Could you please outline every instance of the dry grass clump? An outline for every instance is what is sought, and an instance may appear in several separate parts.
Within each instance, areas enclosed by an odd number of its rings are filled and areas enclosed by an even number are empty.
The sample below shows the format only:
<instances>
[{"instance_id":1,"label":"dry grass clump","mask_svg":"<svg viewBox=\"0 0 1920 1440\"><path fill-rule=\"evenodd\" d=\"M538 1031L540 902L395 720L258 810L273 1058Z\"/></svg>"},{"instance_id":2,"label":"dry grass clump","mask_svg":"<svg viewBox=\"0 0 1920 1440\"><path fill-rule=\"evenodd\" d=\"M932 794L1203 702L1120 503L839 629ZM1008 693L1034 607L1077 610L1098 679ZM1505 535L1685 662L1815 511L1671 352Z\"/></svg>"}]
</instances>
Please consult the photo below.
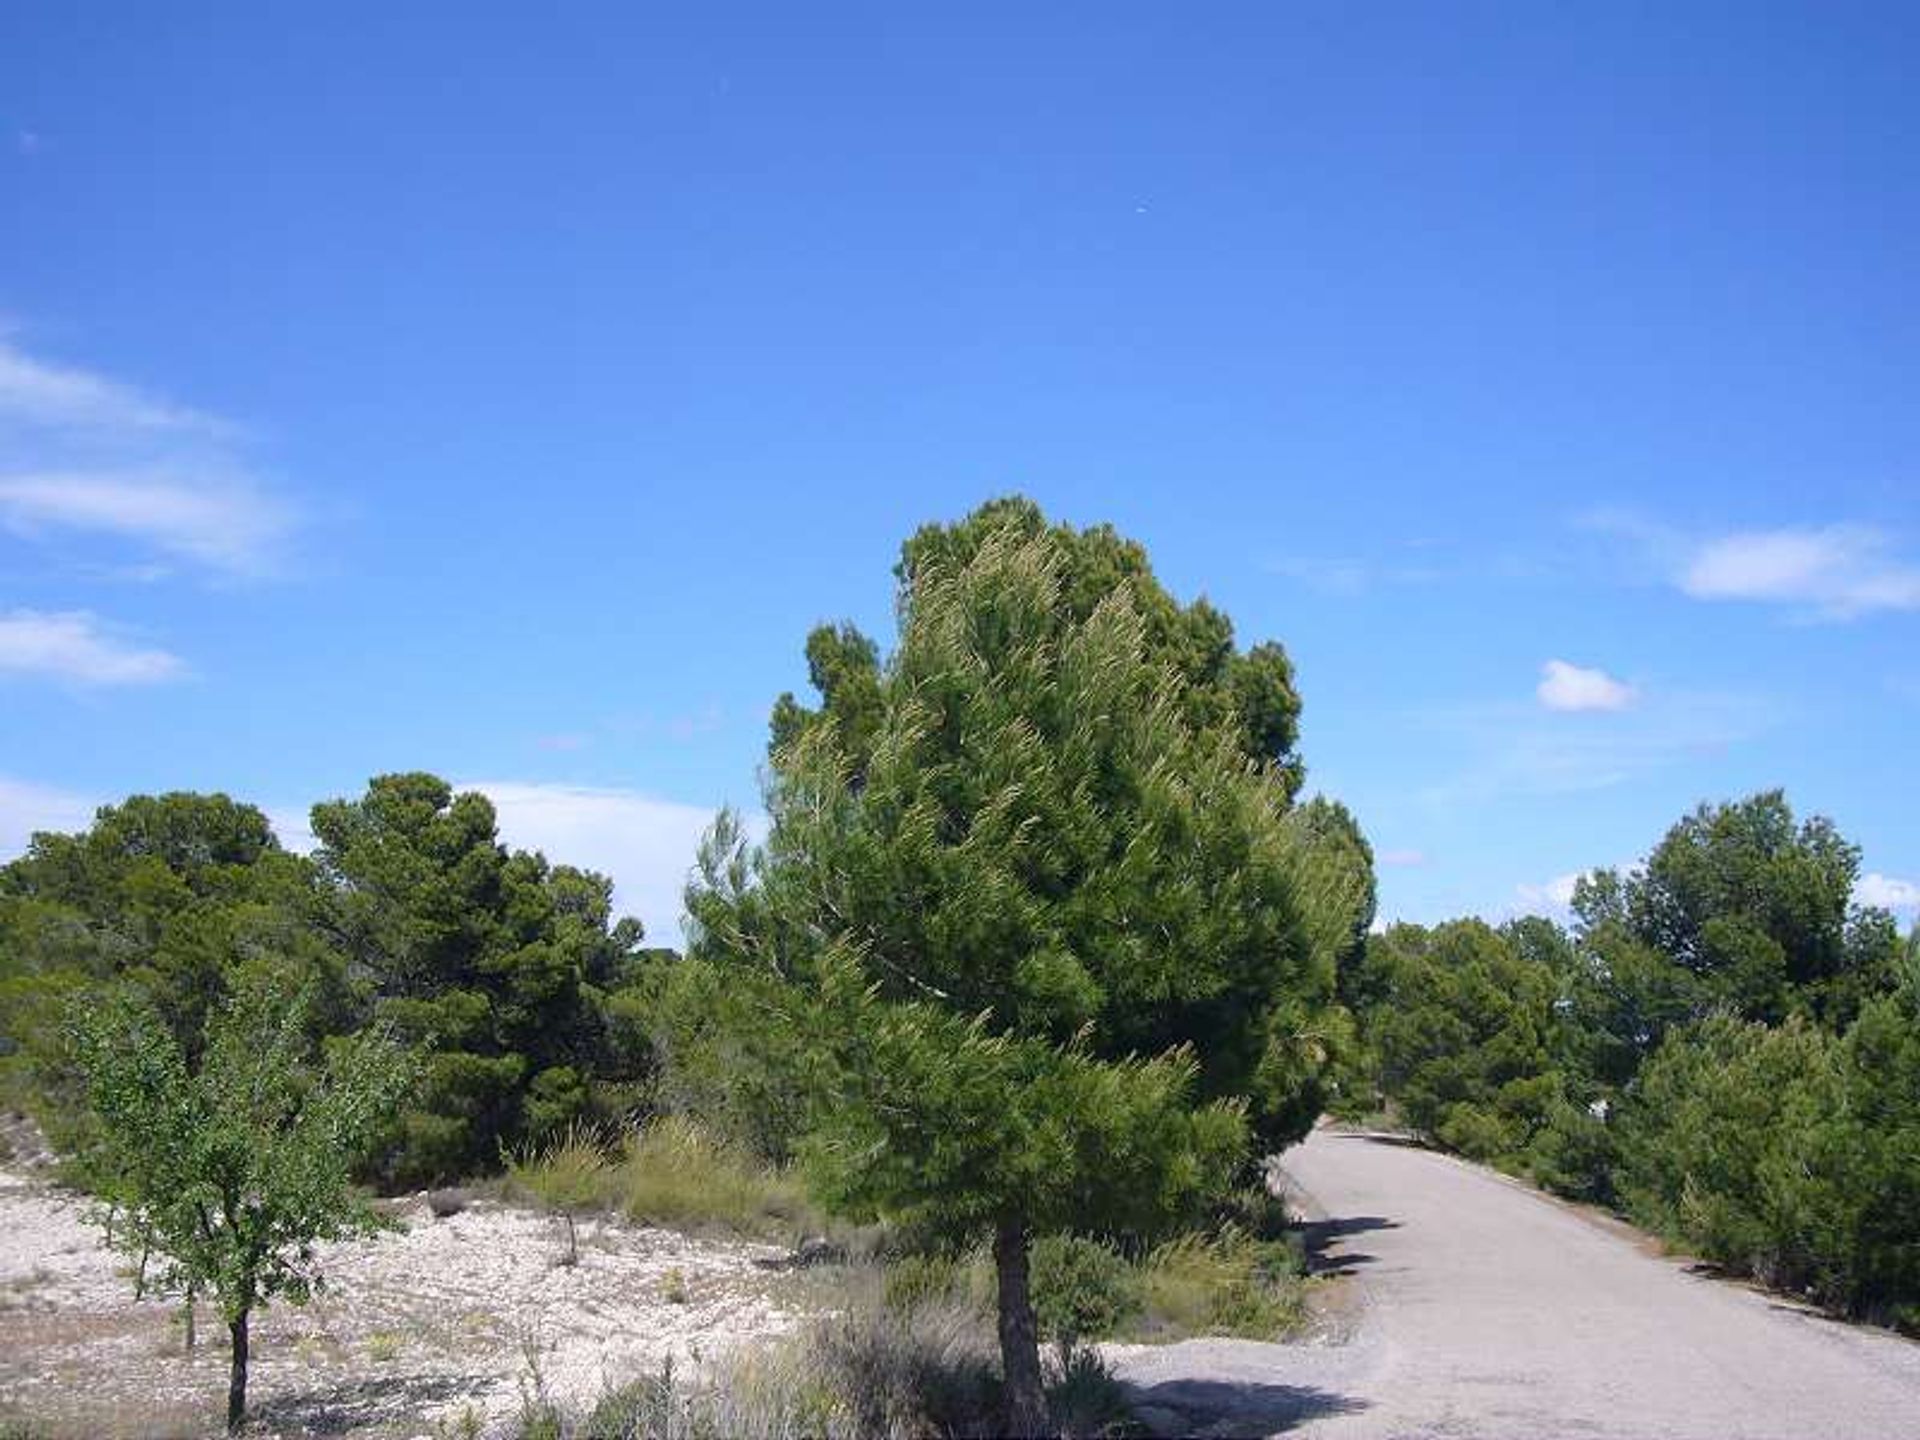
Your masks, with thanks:
<instances>
[{"instance_id":1,"label":"dry grass clump","mask_svg":"<svg viewBox=\"0 0 1920 1440\"><path fill-rule=\"evenodd\" d=\"M1143 1305L1136 1327L1139 1339L1168 1340L1201 1335L1225 1335L1272 1340L1298 1328L1306 1318L1306 1283L1297 1251L1283 1242L1258 1240L1231 1224L1216 1231L1187 1234L1156 1248L1140 1264Z\"/></svg>"},{"instance_id":2,"label":"dry grass clump","mask_svg":"<svg viewBox=\"0 0 1920 1440\"><path fill-rule=\"evenodd\" d=\"M993 1436L1002 1430L1002 1398L992 1314L962 1292L918 1295L907 1309L888 1304L877 1269L857 1265L842 1275L845 1308L781 1342L727 1358L703 1376L690 1378L668 1366L658 1373L609 1389L584 1414L568 1414L541 1401L524 1411L514 1440L923 1440ZM1119 1390L1094 1352L1082 1350L1049 1367L1049 1395L1062 1435L1090 1437L1123 1434L1131 1419Z\"/></svg>"},{"instance_id":3,"label":"dry grass clump","mask_svg":"<svg viewBox=\"0 0 1920 1440\"><path fill-rule=\"evenodd\" d=\"M754 1238L792 1240L822 1225L796 1176L766 1164L683 1116L664 1116L625 1136L615 1149L584 1131L571 1131L543 1149L508 1159L507 1189L559 1213L617 1212L637 1222L684 1230L721 1230Z\"/></svg>"}]
</instances>

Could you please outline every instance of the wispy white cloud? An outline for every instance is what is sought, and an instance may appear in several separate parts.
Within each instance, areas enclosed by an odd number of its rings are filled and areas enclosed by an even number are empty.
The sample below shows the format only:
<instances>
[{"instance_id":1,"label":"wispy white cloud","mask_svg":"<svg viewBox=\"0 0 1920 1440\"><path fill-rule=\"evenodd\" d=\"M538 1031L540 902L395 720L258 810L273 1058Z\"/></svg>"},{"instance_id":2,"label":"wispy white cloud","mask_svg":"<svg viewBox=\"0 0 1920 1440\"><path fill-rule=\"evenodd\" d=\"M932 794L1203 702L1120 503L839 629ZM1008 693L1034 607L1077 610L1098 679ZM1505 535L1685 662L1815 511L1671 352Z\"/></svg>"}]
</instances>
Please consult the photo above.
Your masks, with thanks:
<instances>
[{"instance_id":1,"label":"wispy white cloud","mask_svg":"<svg viewBox=\"0 0 1920 1440\"><path fill-rule=\"evenodd\" d=\"M174 679L184 674L186 667L177 656L165 650L141 647L116 637L87 611L47 612L19 609L0 615L0 672L50 676L89 685L105 686L147 684Z\"/></svg>"},{"instance_id":2,"label":"wispy white cloud","mask_svg":"<svg viewBox=\"0 0 1920 1440\"><path fill-rule=\"evenodd\" d=\"M1790 604L1825 619L1847 619L1881 610L1920 610L1920 566L1897 557L1891 536L1873 527L1840 525L1816 529L1785 529L1735 534L1704 544L1693 554L1679 580L1683 591L1700 599L1766 601Z\"/></svg>"},{"instance_id":3,"label":"wispy white cloud","mask_svg":"<svg viewBox=\"0 0 1920 1440\"><path fill-rule=\"evenodd\" d=\"M136 389L88 371L36 359L0 336L0 417L21 424L48 429L100 431L182 431L222 437L232 436L236 428L220 419L154 398Z\"/></svg>"},{"instance_id":4,"label":"wispy white cloud","mask_svg":"<svg viewBox=\"0 0 1920 1440\"><path fill-rule=\"evenodd\" d=\"M1637 692L1634 687L1614 678L1601 669L1581 667L1560 659L1549 659L1542 668L1542 678L1536 689L1537 699L1548 709L1561 712L1616 711L1626 709L1635 702Z\"/></svg>"},{"instance_id":5,"label":"wispy white cloud","mask_svg":"<svg viewBox=\"0 0 1920 1440\"><path fill-rule=\"evenodd\" d=\"M1860 877L1854 886L1852 898L1858 905L1881 908L1912 915L1920 912L1920 883L1875 872L1871 872Z\"/></svg>"},{"instance_id":6,"label":"wispy white cloud","mask_svg":"<svg viewBox=\"0 0 1920 1440\"><path fill-rule=\"evenodd\" d=\"M86 828L91 822L98 802L75 793L31 782L0 776L0 861L23 853L33 834L40 831L71 832Z\"/></svg>"},{"instance_id":7,"label":"wispy white cloud","mask_svg":"<svg viewBox=\"0 0 1920 1440\"><path fill-rule=\"evenodd\" d=\"M46 473L0 478L0 520L17 533L33 535L52 528L111 534L146 543L165 554L233 575L256 575L273 569L293 526L290 508L246 479L203 477L187 481L162 473Z\"/></svg>"},{"instance_id":8,"label":"wispy white cloud","mask_svg":"<svg viewBox=\"0 0 1920 1440\"><path fill-rule=\"evenodd\" d=\"M255 472L244 452L244 434L229 421L162 399L103 375L31 356L0 331L0 525L17 536L47 543L71 535L94 546L73 558L81 569L99 570L101 540L134 549L133 566L125 554L108 552L116 570L151 572L154 555L224 577L259 577L282 569L298 517L293 506Z\"/></svg>"},{"instance_id":9,"label":"wispy white cloud","mask_svg":"<svg viewBox=\"0 0 1920 1440\"><path fill-rule=\"evenodd\" d=\"M1781 704L1761 695L1649 689L1630 710L1604 713L1543 713L1537 702L1454 707L1416 717L1436 733L1435 745L1465 750L1456 772L1418 792L1418 798L1435 807L1474 803L1505 795L1566 795L1603 789L1644 778L1672 767L1712 758L1780 723Z\"/></svg>"},{"instance_id":10,"label":"wispy white cloud","mask_svg":"<svg viewBox=\"0 0 1920 1440\"><path fill-rule=\"evenodd\" d=\"M1408 868L1425 866L1428 862L1428 857L1425 852L1418 849L1384 849L1376 852L1376 859L1380 865L1396 868Z\"/></svg>"},{"instance_id":11,"label":"wispy white cloud","mask_svg":"<svg viewBox=\"0 0 1920 1440\"><path fill-rule=\"evenodd\" d=\"M1624 538L1647 570L1692 598L1707 601L1741 601L1784 606L1799 618L1832 621L1853 619L1877 612L1920 610L1920 562L1902 555L1895 536L1879 527L1857 523L1747 530L1702 537L1629 512L1599 511L1580 517L1584 527Z\"/></svg>"}]
</instances>

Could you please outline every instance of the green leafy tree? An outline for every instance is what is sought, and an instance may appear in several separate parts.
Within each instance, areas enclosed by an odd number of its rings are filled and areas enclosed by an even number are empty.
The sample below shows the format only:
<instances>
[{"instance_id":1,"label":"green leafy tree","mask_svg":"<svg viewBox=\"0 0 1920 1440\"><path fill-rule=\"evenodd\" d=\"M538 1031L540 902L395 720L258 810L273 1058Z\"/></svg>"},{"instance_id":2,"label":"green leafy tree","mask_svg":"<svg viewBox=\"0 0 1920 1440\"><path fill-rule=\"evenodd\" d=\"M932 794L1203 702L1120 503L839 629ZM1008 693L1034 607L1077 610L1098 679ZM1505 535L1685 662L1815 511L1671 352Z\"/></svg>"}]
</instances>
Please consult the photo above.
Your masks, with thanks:
<instances>
[{"instance_id":1,"label":"green leafy tree","mask_svg":"<svg viewBox=\"0 0 1920 1440\"><path fill-rule=\"evenodd\" d=\"M138 988L166 1022L191 1064L197 1061L209 1016L243 972L263 966L290 973L312 986L310 1022L317 1032L344 1029L353 1021L353 998L342 958L311 924L314 897L312 865L279 847L263 812L220 795L169 793L102 808L90 828L76 835L37 834L23 857L0 869L0 1059L16 1102L37 1113L55 1140L68 1149L80 1144L85 1121L58 1043L61 1015L70 994L103 981L124 981Z\"/></svg>"},{"instance_id":2,"label":"green leafy tree","mask_svg":"<svg viewBox=\"0 0 1920 1440\"><path fill-rule=\"evenodd\" d=\"M322 803L311 812L323 885L322 921L373 996L373 1011L431 1054L419 1093L400 1121L398 1139L383 1164L393 1184L449 1179L497 1164L502 1147L540 1141L589 1116L597 1090L615 1101L642 1080L648 1062L619 1043L633 1028L612 1023L612 995L634 981L642 934L637 920L612 921L610 881L500 844L493 805L478 792L458 793L430 774L377 776L359 800Z\"/></svg>"},{"instance_id":3,"label":"green leafy tree","mask_svg":"<svg viewBox=\"0 0 1920 1440\"><path fill-rule=\"evenodd\" d=\"M1723 1007L1745 1017L1773 1023L1798 1009L1842 1028L1866 999L1889 988L1899 939L1888 915L1854 908L1850 897L1859 869L1860 852L1823 816L1798 823L1782 792L1774 790L1728 804L1704 805L1670 829L1642 870L1621 877L1606 871L1584 882L1575 904L1588 928L1615 927L1682 970L1692 984L1695 1013Z\"/></svg>"},{"instance_id":4,"label":"green leafy tree","mask_svg":"<svg viewBox=\"0 0 1920 1440\"><path fill-rule=\"evenodd\" d=\"M1396 925L1374 943L1390 957L1391 997L1377 1014L1373 1032L1385 1084L1415 1130L1477 1159L1497 1159L1522 1151L1562 1091L1556 1049L1558 983L1551 968L1522 954L1503 934L1478 921L1453 921L1430 930Z\"/></svg>"},{"instance_id":5,"label":"green leafy tree","mask_svg":"<svg viewBox=\"0 0 1920 1440\"><path fill-rule=\"evenodd\" d=\"M122 1222L108 1230L113 1243L139 1256L148 1288L216 1298L232 1344L227 1425L237 1431L245 1417L251 1315L275 1297L303 1304L319 1281L315 1244L372 1230L376 1219L350 1183L351 1168L400 1097L409 1074L405 1056L373 1029L334 1044L324 1066L316 1062L304 995L289 998L284 989L264 982L244 985L215 1013L197 1066L149 1002L124 988L75 1014L70 1039L104 1155L94 1172L112 1178L105 1197L121 1212ZM157 1274L149 1270L150 1255L163 1262Z\"/></svg>"},{"instance_id":6,"label":"green leafy tree","mask_svg":"<svg viewBox=\"0 0 1920 1440\"><path fill-rule=\"evenodd\" d=\"M1351 922L1339 879L1292 817L1279 757L1256 760L1238 710L1201 706L1155 630L1170 619L1136 549L1106 535L1097 545L1117 558L1101 594L1089 594L1075 536L1015 517L953 545L910 542L898 648L875 677L878 701L868 742L844 725L801 722L773 758L766 796L772 831L758 852L721 832L688 899L696 933L689 970L713 973L803 1097L801 1156L824 1199L846 1212L894 1214L941 1235L992 1237L1010 1431L1035 1434L1046 1425L1029 1278L1030 1237L1061 1230L1151 1233L1190 1217L1228 1187L1255 1143L1272 1148L1302 1134L1312 1115L1298 1103L1326 1060L1317 1027L1332 1003L1333 961Z\"/></svg>"},{"instance_id":7,"label":"green leafy tree","mask_svg":"<svg viewBox=\"0 0 1920 1440\"><path fill-rule=\"evenodd\" d=\"M1104 524L1083 530L1049 523L1038 506L1022 496L988 501L958 523L925 525L904 543L894 573L903 605L910 603L918 576L931 570L951 571L970 562L990 539L1011 533L1026 541L1044 537L1058 556L1059 582L1054 599L1063 622L1084 623L1118 588L1127 587L1139 617L1145 654L1173 674L1176 706L1195 728L1223 727L1249 759L1266 769L1290 797L1299 789L1305 769L1296 751L1300 705L1290 659L1279 643L1261 642L1243 652L1236 648L1231 620L1203 598L1182 606L1154 577L1144 548ZM845 622L815 629L805 645L811 682L822 698L819 709L809 709L787 693L775 706L771 729L776 752L818 718L835 728L856 784L879 729L882 678L878 646Z\"/></svg>"}]
</instances>

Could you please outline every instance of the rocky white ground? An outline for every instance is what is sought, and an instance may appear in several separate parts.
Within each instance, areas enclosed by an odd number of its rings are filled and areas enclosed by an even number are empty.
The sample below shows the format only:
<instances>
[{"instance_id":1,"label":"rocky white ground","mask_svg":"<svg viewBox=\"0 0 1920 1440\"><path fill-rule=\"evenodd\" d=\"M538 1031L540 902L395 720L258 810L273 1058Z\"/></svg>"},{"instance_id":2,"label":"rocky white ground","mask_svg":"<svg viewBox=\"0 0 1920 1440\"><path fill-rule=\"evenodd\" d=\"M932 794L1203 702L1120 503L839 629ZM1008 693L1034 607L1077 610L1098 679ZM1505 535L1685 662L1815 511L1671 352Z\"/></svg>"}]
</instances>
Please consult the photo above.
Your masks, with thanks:
<instances>
[{"instance_id":1,"label":"rocky white ground","mask_svg":"<svg viewBox=\"0 0 1920 1440\"><path fill-rule=\"evenodd\" d=\"M709 1359L725 1347L778 1334L799 1320L778 1249L607 1222L581 1221L577 1265L558 1265L567 1246L560 1221L486 1200L437 1220L421 1198L400 1208L394 1233L328 1248L323 1260L331 1288L303 1309L277 1304L255 1320L251 1395L263 1434L429 1436L467 1413L496 1420L515 1412L536 1375L554 1397L587 1403L606 1382ZM198 1347L186 1355L177 1303L135 1303L127 1259L104 1248L98 1229L83 1222L84 1202L18 1170L0 1170L0 1421L26 1416L54 1435L172 1436L216 1433L223 1415L227 1357L224 1334L211 1307L201 1306Z\"/></svg>"}]
</instances>

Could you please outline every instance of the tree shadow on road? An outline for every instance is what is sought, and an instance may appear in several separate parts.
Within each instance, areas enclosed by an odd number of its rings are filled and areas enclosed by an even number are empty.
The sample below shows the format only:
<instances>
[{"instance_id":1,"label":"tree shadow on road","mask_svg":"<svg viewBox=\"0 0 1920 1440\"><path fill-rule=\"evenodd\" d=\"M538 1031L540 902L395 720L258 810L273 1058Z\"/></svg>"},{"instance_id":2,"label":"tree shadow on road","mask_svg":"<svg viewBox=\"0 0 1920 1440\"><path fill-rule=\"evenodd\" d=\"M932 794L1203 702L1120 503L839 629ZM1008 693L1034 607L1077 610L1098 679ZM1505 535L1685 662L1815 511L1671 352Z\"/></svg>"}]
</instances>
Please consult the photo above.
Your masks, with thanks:
<instances>
[{"instance_id":1,"label":"tree shadow on road","mask_svg":"<svg viewBox=\"0 0 1920 1440\"><path fill-rule=\"evenodd\" d=\"M1225 1437L1262 1437L1283 1433L1305 1422L1325 1416L1351 1414L1368 1408L1367 1401L1310 1386L1177 1378L1151 1385L1124 1385L1129 1400L1136 1408L1136 1416L1151 1434L1163 1436L1198 1434Z\"/></svg>"},{"instance_id":2,"label":"tree shadow on road","mask_svg":"<svg viewBox=\"0 0 1920 1440\"><path fill-rule=\"evenodd\" d=\"M1304 1255L1310 1274L1338 1276L1353 1274L1360 1266L1373 1262L1376 1257L1366 1253L1336 1248L1353 1235L1398 1228L1400 1222L1382 1216L1365 1215L1300 1222L1296 1228L1301 1238Z\"/></svg>"}]
</instances>

